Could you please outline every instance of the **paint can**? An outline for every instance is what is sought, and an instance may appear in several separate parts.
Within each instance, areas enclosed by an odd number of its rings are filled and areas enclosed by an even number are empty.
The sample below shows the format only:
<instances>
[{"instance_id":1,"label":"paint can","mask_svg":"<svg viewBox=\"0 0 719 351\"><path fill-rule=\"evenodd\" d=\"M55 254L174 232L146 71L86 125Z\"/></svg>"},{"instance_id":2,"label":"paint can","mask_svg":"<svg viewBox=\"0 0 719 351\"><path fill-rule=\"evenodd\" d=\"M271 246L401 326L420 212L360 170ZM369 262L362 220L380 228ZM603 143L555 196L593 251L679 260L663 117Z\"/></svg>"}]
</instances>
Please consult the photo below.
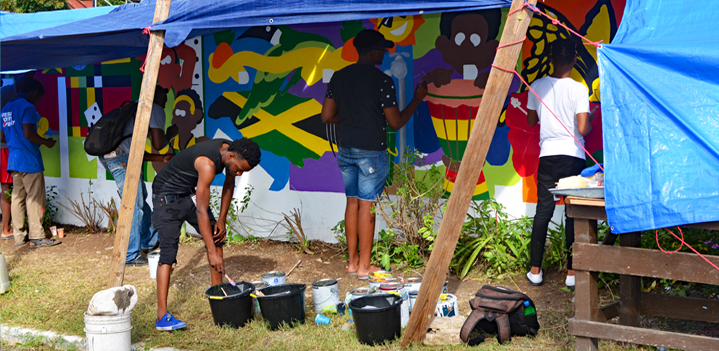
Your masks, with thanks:
<instances>
[{"instance_id":1,"label":"paint can","mask_svg":"<svg viewBox=\"0 0 719 351\"><path fill-rule=\"evenodd\" d=\"M387 283L385 284L381 284L379 291L382 293L386 293L398 295L402 298L401 311L401 327L405 328L409 320L409 305L410 305L408 292L403 290L404 286L400 283Z\"/></svg>"},{"instance_id":2,"label":"paint can","mask_svg":"<svg viewBox=\"0 0 719 351\"><path fill-rule=\"evenodd\" d=\"M326 306L335 306L340 301L339 296L338 283L336 279L329 278L327 279L323 279L316 281L312 284L312 290L314 306L315 313L322 313L323 308Z\"/></svg>"},{"instance_id":3,"label":"paint can","mask_svg":"<svg viewBox=\"0 0 719 351\"><path fill-rule=\"evenodd\" d=\"M273 271L265 273L261 276L262 281L266 282L271 286L286 284L286 276L285 272L281 271Z\"/></svg>"},{"instance_id":4,"label":"paint can","mask_svg":"<svg viewBox=\"0 0 719 351\"><path fill-rule=\"evenodd\" d=\"M397 278L391 276L389 277L380 277L370 278L369 281L369 286L370 288L379 289L382 284L397 283L399 283L398 282Z\"/></svg>"},{"instance_id":5,"label":"paint can","mask_svg":"<svg viewBox=\"0 0 719 351\"><path fill-rule=\"evenodd\" d=\"M435 317L451 317L459 315L458 312L458 308L457 299L455 295L449 294L441 294L436 306L435 313Z\"/></svg>"},{"instance_id":6,"label":"paint can","mask_svg":"<svg viewBox=\"0 0 719 351\"><path fill-rule=\"evenodd\" d=\"M253 305L252 311L255 318L261 318L261 313L258 300L257 299L253 297L252 299ZM251 283L255 286L255 291L259 291L258 290L269 286L268 282L262 281L255 281Z\"/></svg>"},{"instance_id":7,"label":"paint can","mask_svg":"<svg viewBox=\"0 0 719 351\"><path fill-rule=\"evenodd\" d=\"M414 305L415 302L419 291L417 290L413 290L408 292L409 300L409 307L410 313L412 312Z\"/></svg>"},{"instance_id":8,"label":"paint can","mask_svg":"<svg viewBox=\"0 0 719 351\"><path fill-rule=\"evenodd\" d=\"M401 281L403 284L406 290L411 291L415 290L419 292L422 282L422 278L420 277L411 277L409 278L403 278Z\"/></svg>"},{"instance_id":9,"label":"paint can","mask_svg":"<svg viewBox=\"0 0 719 351\"><path fill-rule=\"evenodd\" d=\"M442 294L448 294L448 281L445 281L445 282L442 289Z\"/></svg>"},{"instance_id":10,"label":"paint can","mask_svg":"<svg viewBox=\"0 0 719 351\"><path fill-rule=\"evenodd\" d=\"M360 297L367 296L371 294L375 293L376 290L372 288L364 287L360 287L352 290L346 294L345 299L345 303L348 307L350 302L351 301ZM349 314L351 315L352 313L351 309L348 308Z\"/></svg>"},{"instance_id":11,"label":"paint can","mask_svg":"<svg viewBox=\"0 0 719 351\"><path fill-rule=\"evenodd\" d=\"M368 275L369 279L376 278L385 278L392 277L392 273L382 270L381 271L377 271L369 273Z\"/></svg>"}]
</instances>

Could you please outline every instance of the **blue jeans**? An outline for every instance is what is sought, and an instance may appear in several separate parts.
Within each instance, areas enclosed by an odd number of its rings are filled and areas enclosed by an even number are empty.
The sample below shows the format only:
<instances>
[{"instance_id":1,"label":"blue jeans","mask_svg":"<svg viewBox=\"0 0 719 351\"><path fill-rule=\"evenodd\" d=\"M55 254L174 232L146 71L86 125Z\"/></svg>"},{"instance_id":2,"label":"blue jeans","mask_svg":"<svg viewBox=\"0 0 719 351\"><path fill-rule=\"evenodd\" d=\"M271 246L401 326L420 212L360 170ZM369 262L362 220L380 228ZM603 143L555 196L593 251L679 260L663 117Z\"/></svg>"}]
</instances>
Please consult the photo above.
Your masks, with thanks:
<instances>
[{"instance_id":1,"label":"blue jeans","mask_svg":"<svg viewBox=\"0 0 719 351\"><path fill-rule=\"evenodd\" d=\"M361 200L374 202L381 195L384 189L385 182L389 172L388 155L386 151L379 151L365 150L354 148L346 148L340 147L337 155L338 165L342 173L346 197L356 197Z\"/></svg>"},{"instance_id":2,"label":"blue jeans","mask_svg":"<svg viewBox=\"0 0 719 351\"><path fill-rule=\"evenodd\" d=\"M146 201L148 194L144 181L140 181L138 185L138 190L133 217L130 237L128 245L126 260L128 262L138 257L142 249L149 250L155 248L158 242L158 233L151 225L151 210L149 205ZM119 189L120 195L122 197L128 160L129 155L123 151L116 151L117 156L107 159L103 156L98 157L105 168L112 174ZM142 172L139 177L142 179Z\"/></svg>"}]
</instances>

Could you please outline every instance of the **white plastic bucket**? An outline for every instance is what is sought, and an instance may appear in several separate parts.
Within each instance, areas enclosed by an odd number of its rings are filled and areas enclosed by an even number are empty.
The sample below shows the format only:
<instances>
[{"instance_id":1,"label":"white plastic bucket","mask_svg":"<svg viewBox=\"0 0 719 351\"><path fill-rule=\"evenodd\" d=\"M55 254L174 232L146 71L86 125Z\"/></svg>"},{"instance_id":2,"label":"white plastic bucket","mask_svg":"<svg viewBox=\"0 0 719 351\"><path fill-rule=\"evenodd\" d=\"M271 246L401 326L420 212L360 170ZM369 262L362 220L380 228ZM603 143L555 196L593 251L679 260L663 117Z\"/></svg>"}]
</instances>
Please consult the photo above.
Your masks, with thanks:
<instances>
[{"instance_id":1,"label":"white plastic bucket","mask_svg":"<svg viewBox=\"0 0 719 351\"><path fill-rule=\"evenodd\" d=\"M4 294L9 288L10 284L5 257L3 253L0 253L0 294Z\"/></svg>"},{"instance_id":2,"label":"white plastic bucket","mask_svg":"<svg viewBox=\"0 0 719 351\"><path fill-rule=\"evenodd\" d=\"M156 279L156 274L159 263L160 256L160 252L158 251L155 251L148 253L147 257L148 261L148 266L150 274L150 278L155 279Z\"/></svg>"},{"instance_id":3,"label":"white plastic bucket","mask_svg":"<svg viewBox=\"0 0 719 351\"><path fill-rule=\"evenodd\" d=\"M90 351L127 351L131 350L131 332L132 328L131 321L131 314L129 313L111 316L95 316L85 313L84 316L87 350Z\"/></svg>"}]
</instances>

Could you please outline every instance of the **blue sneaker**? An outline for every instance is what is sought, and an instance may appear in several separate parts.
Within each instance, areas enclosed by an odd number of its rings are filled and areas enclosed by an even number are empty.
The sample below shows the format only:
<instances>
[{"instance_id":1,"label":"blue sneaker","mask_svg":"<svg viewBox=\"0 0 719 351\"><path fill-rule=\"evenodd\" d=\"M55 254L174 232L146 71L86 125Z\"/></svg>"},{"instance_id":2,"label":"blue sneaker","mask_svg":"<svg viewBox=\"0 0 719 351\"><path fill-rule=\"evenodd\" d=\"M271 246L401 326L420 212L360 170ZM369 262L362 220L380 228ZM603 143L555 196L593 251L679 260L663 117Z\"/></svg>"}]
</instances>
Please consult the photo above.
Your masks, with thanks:
<instances>
[{"instance_id":1,"label":"blue sneaker","mask_svg":"<svg viewBox=\"0 0 719 351\"><path fill-rule=\"evenodd\" d=\"M167 331L184 328L188 325L186 323L174 318L174 316L168 312L163 316L161 320L156 321L156 329L162 331Z\"/></svg>"}]
</instances>

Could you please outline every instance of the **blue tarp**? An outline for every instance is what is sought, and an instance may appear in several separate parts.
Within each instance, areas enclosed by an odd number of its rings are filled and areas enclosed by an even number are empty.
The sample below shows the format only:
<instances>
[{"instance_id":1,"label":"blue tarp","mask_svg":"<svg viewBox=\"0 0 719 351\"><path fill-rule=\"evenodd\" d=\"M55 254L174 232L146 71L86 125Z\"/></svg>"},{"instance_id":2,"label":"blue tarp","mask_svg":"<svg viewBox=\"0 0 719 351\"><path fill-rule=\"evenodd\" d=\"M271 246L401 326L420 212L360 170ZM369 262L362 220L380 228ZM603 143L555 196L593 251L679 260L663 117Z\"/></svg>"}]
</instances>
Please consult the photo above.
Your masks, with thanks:
<instances>
[{"instance_id":1,"label":"blue tarp","mask_svg":"<svg viewBox=\"0 0 719 351\"><path fill-rule=\"evenodd\" d=\"M63 10L33 13L21 14L5 12L0 12L0 39L10 36L57 26L84 19L106 14L117 7L115 6L101 7L71 10Z\"/></svg>"},{"instance_id":2,"label":"blue tarp","mask_svg":"<svg viewBox=\"0 0 719 351\"><path fill-rule=\"evenodd\" d=\"M604 147L606 208L609 223L617 233L621 233L702 222L719 221L719 70L719 40L716 36L715 1L707 0L684 1L654 0L629 0L620 27L612 43L604 45L599 51L599 63Z\"/></svg>"},{"instance_id":3,"label":"blue tarp","mask_svg":"<svg viewBox=\"0 0 719 351\"><path fill-rule=\"evenodd\" d=\"M207 34L231 28L257 26L331 22L436 12L463 11L511 6L511 0L415 0L411 1L401 0L221 0L206 1L173 0L168 19L155 25L153 29L166 30L166 45L170 47L177 46L189 37ZM2 47L0 65L2 70L41 69L87 64L140 55L147 52L148 35L142 34L142 28L151 26L154 13L155 1L144 1L132 6L124 5L107 14L58 26L24 33L0 39Z\"/></svg>"}]
</instances>

